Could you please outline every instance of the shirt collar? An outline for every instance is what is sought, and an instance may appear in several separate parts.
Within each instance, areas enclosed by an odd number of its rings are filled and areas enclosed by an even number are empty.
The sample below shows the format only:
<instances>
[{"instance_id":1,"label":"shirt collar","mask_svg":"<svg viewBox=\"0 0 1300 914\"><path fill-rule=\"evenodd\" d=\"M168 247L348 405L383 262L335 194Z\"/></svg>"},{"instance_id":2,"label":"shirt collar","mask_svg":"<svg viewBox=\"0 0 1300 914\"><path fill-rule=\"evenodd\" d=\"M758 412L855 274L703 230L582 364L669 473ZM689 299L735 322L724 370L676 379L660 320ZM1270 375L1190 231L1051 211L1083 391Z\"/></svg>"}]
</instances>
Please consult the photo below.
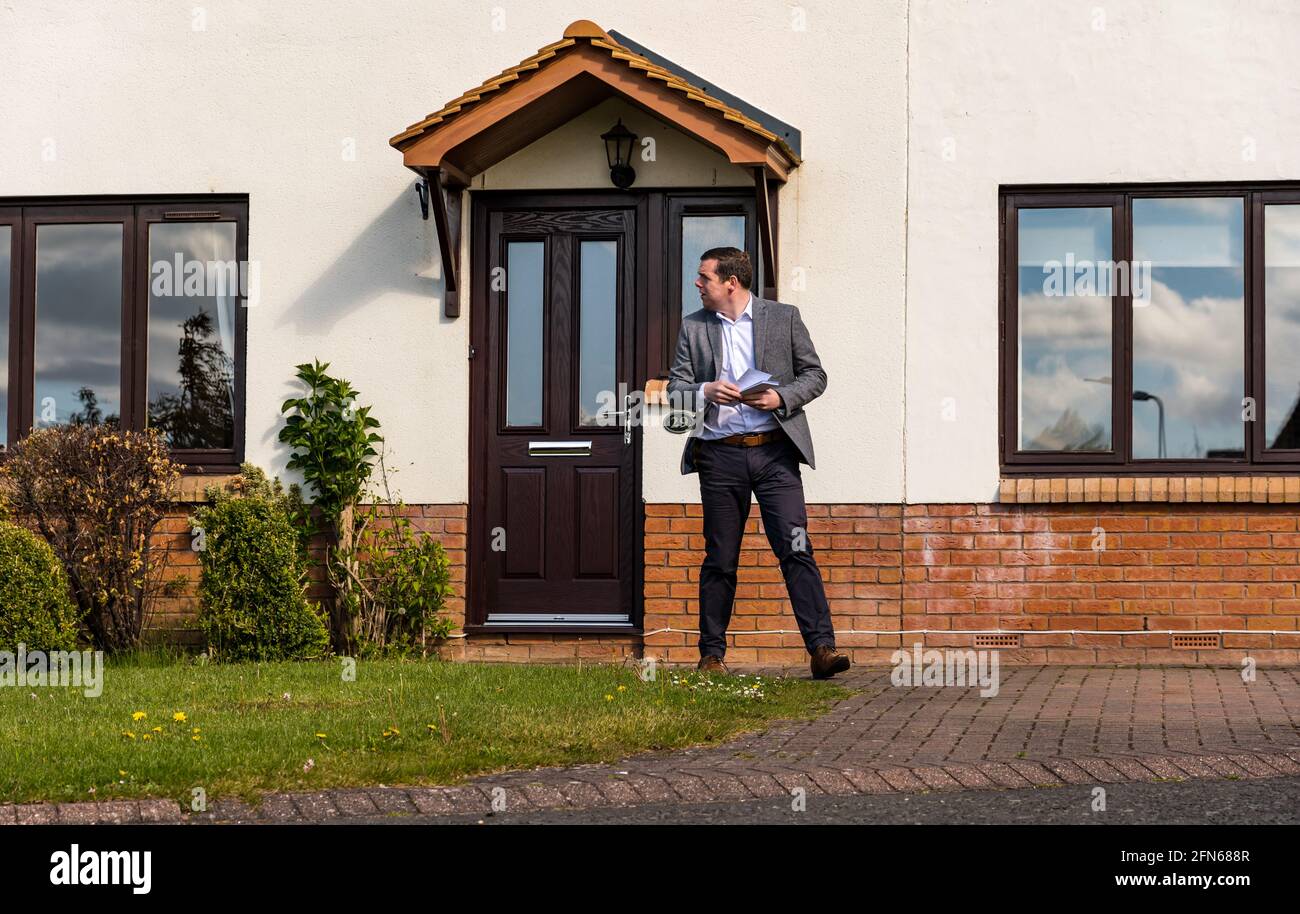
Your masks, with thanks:
<instances>
[{"instance_id":1,"label":"shirt collar","mask_svg":"<svg viewBox=\"0 0 1300 914\"><path fill-rule=\"evenodd\" d=\"M714 312L719 320L729 323L737 323L742 319L747 316L753 321L753 305L755 300L752 292L750 292L746 307L740 316L733 322L721 312Z\"/></svg>"}]
</instances>

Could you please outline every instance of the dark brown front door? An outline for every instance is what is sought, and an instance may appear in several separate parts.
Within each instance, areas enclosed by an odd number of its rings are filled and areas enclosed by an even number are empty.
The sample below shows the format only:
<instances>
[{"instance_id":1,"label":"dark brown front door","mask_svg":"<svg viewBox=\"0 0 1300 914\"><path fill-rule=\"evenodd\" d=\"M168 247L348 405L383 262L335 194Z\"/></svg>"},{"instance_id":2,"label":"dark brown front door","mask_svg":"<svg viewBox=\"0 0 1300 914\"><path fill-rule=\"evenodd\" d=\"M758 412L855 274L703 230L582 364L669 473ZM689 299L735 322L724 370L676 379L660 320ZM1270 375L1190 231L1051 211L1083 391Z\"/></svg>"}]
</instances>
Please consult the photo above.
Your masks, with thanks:
<instances>
[{"instance_id":1,"label":"dark brown front door","mask_svg":"<svg viewBox=\"0 0 1300 914\"><path fill-rule=\"evenodd\" d=\"M485 413L477 418L483 463L472 476L483 484L471 503L474 567L483 575L470 589L482 601L472 616L489 625L510 628L534 625L627 625L632 623L636 556L636 453L638 429L626 422L627 394L634 389L636 212L631 208L593 207L485 210L483 269L475 280L486 284L482 329L481 395L473 400Z\"/></svg>"}]
</instances>

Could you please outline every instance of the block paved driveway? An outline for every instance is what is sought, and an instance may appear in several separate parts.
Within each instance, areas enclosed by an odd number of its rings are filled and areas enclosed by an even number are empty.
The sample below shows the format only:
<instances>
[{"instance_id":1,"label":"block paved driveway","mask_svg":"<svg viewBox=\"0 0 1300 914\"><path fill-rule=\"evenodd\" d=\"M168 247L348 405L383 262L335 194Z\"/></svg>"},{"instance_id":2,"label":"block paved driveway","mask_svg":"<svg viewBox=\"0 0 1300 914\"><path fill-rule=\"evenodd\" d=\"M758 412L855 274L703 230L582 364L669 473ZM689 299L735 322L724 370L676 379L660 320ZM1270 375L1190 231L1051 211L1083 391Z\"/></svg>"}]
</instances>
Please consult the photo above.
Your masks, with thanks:
<instances>
[{"instance_id":1,"label":"block paved driveway","mask_svg":"<svg viewBox=\"0 0 1300 914\"><path fill-rule=\"evenodd\" d=\"M518 772L479 778L469 783L479 789L506 788L506 800L557 805L598 805L596 791L631 802L634 790L643 802L732 800L786 795L797 786L810 793L836 794L1034 786L1198 778L1248 778L1300 774L1300 670L1257 670L1255 683L1245 683L1235 668L1002 667L999 695L984 699L977 688L893 687L887 669L857 669L837 680L860 691L814 721L778 722L769 729L716 747L637 755L618 764Z\"/></svg>"},{"instance_id":2,"label":"block paved driveway","mask_svg":"<svg viewBox=\"0 0 1300 914\"><path fill-rule=\"evenodd\" d=\"M767 730L713 747L638 754L617 763L531 770L482 776L453 787L417 788L391 787L268 795L257 810L235 800L215 800L204 814L184 814L170 801L151 801L0 808L0 821L320 821L391 815L458 816L490 813L494 799L508 811L746 800L787 796L801 786L811 796L1005 788L1216 778L1242 779L1300 775L1300 669L1258 669L1251 684L1235 668L1002 666L999 694L985 699L976 687L893 687L888 668L857 668L834 680L858 691L815 721L778 721ZM734 670L782 676L779 669ZM808 676L806 667L783 674Z\"/></svg>"}]
</instances>

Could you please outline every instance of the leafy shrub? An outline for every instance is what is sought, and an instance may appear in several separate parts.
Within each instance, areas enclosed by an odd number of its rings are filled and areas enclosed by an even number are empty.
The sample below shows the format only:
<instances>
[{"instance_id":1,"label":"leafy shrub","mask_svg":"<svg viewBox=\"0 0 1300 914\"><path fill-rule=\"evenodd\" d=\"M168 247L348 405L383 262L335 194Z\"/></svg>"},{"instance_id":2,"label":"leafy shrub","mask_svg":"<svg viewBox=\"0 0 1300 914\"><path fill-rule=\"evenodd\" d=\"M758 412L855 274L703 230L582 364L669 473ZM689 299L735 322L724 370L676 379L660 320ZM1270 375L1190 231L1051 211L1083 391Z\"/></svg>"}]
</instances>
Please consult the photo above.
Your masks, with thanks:
<instances>
[{"instance_id":1,"label":"leafy shrub","mask_svg":"<svg viewBox=\"0 0 1300 914\"><path fill-rule=\"evenodd\" d=\"M278 438L294 448L288 467L302 472L330 538L322 565L332 591L330 622L334 648L341 653L403 653L451 634L452 622L441 614L451 589L449 561L440 543L415 531L400 501L392 497L383 458L374 446L382 444L378 420L370 416L370 406L356 406L357 390L346 380L328 375L328 362L297 365L297 376L308 388L306 397L289 399L281 406L286 418ZM374 471L380 470L381 484L375 486Z\"/></svg>"},{"instance_id":2,"label":"leafy shrub","mask_svg":"<svg viewBox=\"0 0 1300 914\"><path fill-rule=\"evenodd\" d=\"M272 484L258 468L246 463L232 490L209 489L212 503L196 510L191 522L198 536L201 569L199 621L215 658L228 661L302 659L325 655L330 641L323 619L305 596L306 561L294 522L300 504L295 489L286 494L278 479Z\"/></svg>"},{"instance_id":3,"label":"leafy shrub","mask_svg":"<svg viewBox=\"0 0 1300 914\"><path fill-rule=\"evenodd\" d=\"M165 555L152 548L151 535L174 498L180 470L170 459L167 444L154 428L143 432L121 431L106 425L77 424L37 429L13 445L3 473L12 481L9 497L13 510L42 535L62 563L70 581L72 593L98 648L116 652L137 647L154 597L159 590Z\"/></svg>"},{"instance_id":4,"label":"leafy shrub","mask_svg":"<svg viewBox=\"0 0 1300 914\"><path fill-rule=\"evenodd\" d=\"M426 638L446 638L452 631L451 619L441 615L447 596L452 593L450 563L441 542L417 532L404 512L405 505L399 500L385 505L371 503L358 512L353 551L340 553L329 569L332 581L338 575L354 573L353 586L339 591L348 595L347 610L355 622L361 654L403 654L426 644Z\"/></svg>"},{"instance_id":5,"label":"leafy shrub","mask_svg":"<svg viewBox=\"0 0 1300 914\"><path fill-rule=\"evenodd\" d=\"M296 365L297 377L309 388L306 397L286 399L280 411L287 415L278 439L294 448L286 468L302 471L304 480L314 493L313 503L327 521L334 522L360 499L373 468L370 460L377 454L373 445L383 439L370 429L379 428L379 422L369 416L370 407L356 407L358 393L347 380L333 377L326 373L329 362Z\"/></svg>"},{"instance_id":6,"label":"leafy shrub","mask_svg":"<svg viewBox=\"0 0 1300 914\"><path fill-rule=\"evenodd\" d=\"M307 386L307 396L285 400L280 411L287 416L278 438L293 448L287 469L300 470L333 542L328 548L325 563L327 567L354 553L355 509L372 474L371 458L377 454L374 445L383 439L371 429L379 428L379 422L369 416L370 407L356 407L357 392L348 381L328 375L329 362L296 365L298 379ZM356 568L349 567L329 576L336 590L330 605L330 624L334 647L341 653L352 653L357 642L355 616L349 612L356 602ZM310 524L307 514L299 518Z\"/></svg>"},{"instance_id":7,"label":"leafy shrub","mask_svg":"<svg viewBox=\"0 0 1300 914\"><path fill-rule=\"evenodd\" d=\"M29 650L75 650L81 616L69 593L69 583L64 569L48 543L29 531L0 519L0 649L14 651L21 642Z\"/></svg>"}]
</instances>

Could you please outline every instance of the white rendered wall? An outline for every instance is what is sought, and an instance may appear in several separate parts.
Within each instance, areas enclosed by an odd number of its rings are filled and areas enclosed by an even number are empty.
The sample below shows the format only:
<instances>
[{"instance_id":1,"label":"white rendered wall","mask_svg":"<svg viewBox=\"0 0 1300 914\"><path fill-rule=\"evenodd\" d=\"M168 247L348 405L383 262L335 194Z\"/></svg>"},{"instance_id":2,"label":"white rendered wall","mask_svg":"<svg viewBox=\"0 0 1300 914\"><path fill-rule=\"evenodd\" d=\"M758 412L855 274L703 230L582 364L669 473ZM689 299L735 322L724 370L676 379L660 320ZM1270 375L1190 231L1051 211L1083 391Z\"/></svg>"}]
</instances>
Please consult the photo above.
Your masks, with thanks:
<instances>
[{"instance_id":1,"label":"white rendered wall","mask_svg":"<svg viewBox=\"0 0 1300 914\"><path fill-rule=\"evenodd\" d=\"M997 484L997 187L1000 183L1287 179L1300 177L1298 15L1286 4L1129 2L1098 5L1020 0L985 5L939 0L725 7L732 36L680 25L699 19L699 3L536 3L477 8L451 3L319 2L306 14L290 4L213 1L200 7L147 2L88 4L17 0L0 7L0 56L16 76L0 83L0 196L230 192L250 194L250 255L263 264L263 302L249 317L247 457L276 472L288 457L275 438L294 363L320 356L354 381L385 426L402 495L412 502L464 501L467 495L467 318L442 319L441 277L431 225L420 221L412 179L386 138L451 98L558 37L568 21L585 16L626 34L801 128L806 159L781 196L781 297L801 307L830 374L829 392L809 409L821 468L805 474L810 500L884 502L903 499L903 270L906 263L906 499L913 502L989 500ZM678 439L653 430L647 437L645 495L650 500L694 500L696 484L674 470ZM498 186L526 184L508 160L490 174ZM944 420L944 398L954 397L956 421ZM698 173L706 154L681 172Z\"/></svg>"},{"instance_id":2,"label":"white rendered wall","mask_svg":"<svg viewBox=\"0 0 1300 914\"><path fill-rule=\"evenodd\" d=\"M810 501L897 501L902 497L906 12L904 0L704 5L695 0L496 3L319 0L309 6L260 0L211 0L194 5L122 0L110 4L13 0L0 6L0 56L10 76L0 83L0 196L239 192L249 194L249 255L262 265L262 302L248 314L247 459L281 474L288 454L277 439L280 403L294 392L293 365L319 357L356 385L383 425L400 494L411 503L467 501L468 312L452 322L442 317L442 279L431 222L421 222L411 174L387 139L453 97L559 38L570 21L584 17L624 34L802 129L805 162L781 194L781 298L800 305L829 373L829 391L809 409L821 469L805 473ZM696 480L676 473L680 438L654 430L647 435L644 495L650 501L697 500ZM716 155L670 142L661 183L712 181ZM557 187L600 180L600 148L588 139L587 159L555 170ZM544 185L519 170L527 149L486 176L489 187ZM537 144L553 151L574 140L556 136ZM732 185L738 177L721 166L715 180Z\"/></svg>"},{"instance_id":3,"label":"white rendered wall","mask_svg":"<svg viewBox=\"0 0 1300 914\"><path fill-rule=\"evenodd\" d=\"M803 5L803 20L785 8L745 9L734 13L739 54L720 48L716 35L663 27L678 14L688 18L698 12L698 4L665 4L662 16L644 26L624 17L626 7L611 15L584 13L801 129L804 161L780 193L779 298L799 306L829 376L827 393L808 408L819 468L803 472L809 502L896 502L902 499L902 317L904 235L905 15L903 3ZM632 106L611 99L488 170L473 186L491 189L539 189L547 187L608 187L608 174L597 137L619 118L637 135L657 137L656 162L636 162L638 186L749 186L753 179L717 154ZM664 431L652 419L643 434L643 498L648 502L699 502L698 477L680 475L679 464L684 438ZM833 62L827 49L841 51Z\"/></svg>"},{"instance_id":4,"label":"white rendered wall","mask_svg":"<svg viewBox=\"0 0 1300 914\"><path fill-rule=\"evenodd\" d=\"M913 0L910 10L909 175L908 211L906 492L908 502L994 501L998 478L998 185L1003 184L1300 179L1300 8L1293 4L1248 2L1129 2L1079 3L1068 0L1008 0L996 3ZM945 399L956 414L945 419Z\"/></svg>"}]
</instances>

